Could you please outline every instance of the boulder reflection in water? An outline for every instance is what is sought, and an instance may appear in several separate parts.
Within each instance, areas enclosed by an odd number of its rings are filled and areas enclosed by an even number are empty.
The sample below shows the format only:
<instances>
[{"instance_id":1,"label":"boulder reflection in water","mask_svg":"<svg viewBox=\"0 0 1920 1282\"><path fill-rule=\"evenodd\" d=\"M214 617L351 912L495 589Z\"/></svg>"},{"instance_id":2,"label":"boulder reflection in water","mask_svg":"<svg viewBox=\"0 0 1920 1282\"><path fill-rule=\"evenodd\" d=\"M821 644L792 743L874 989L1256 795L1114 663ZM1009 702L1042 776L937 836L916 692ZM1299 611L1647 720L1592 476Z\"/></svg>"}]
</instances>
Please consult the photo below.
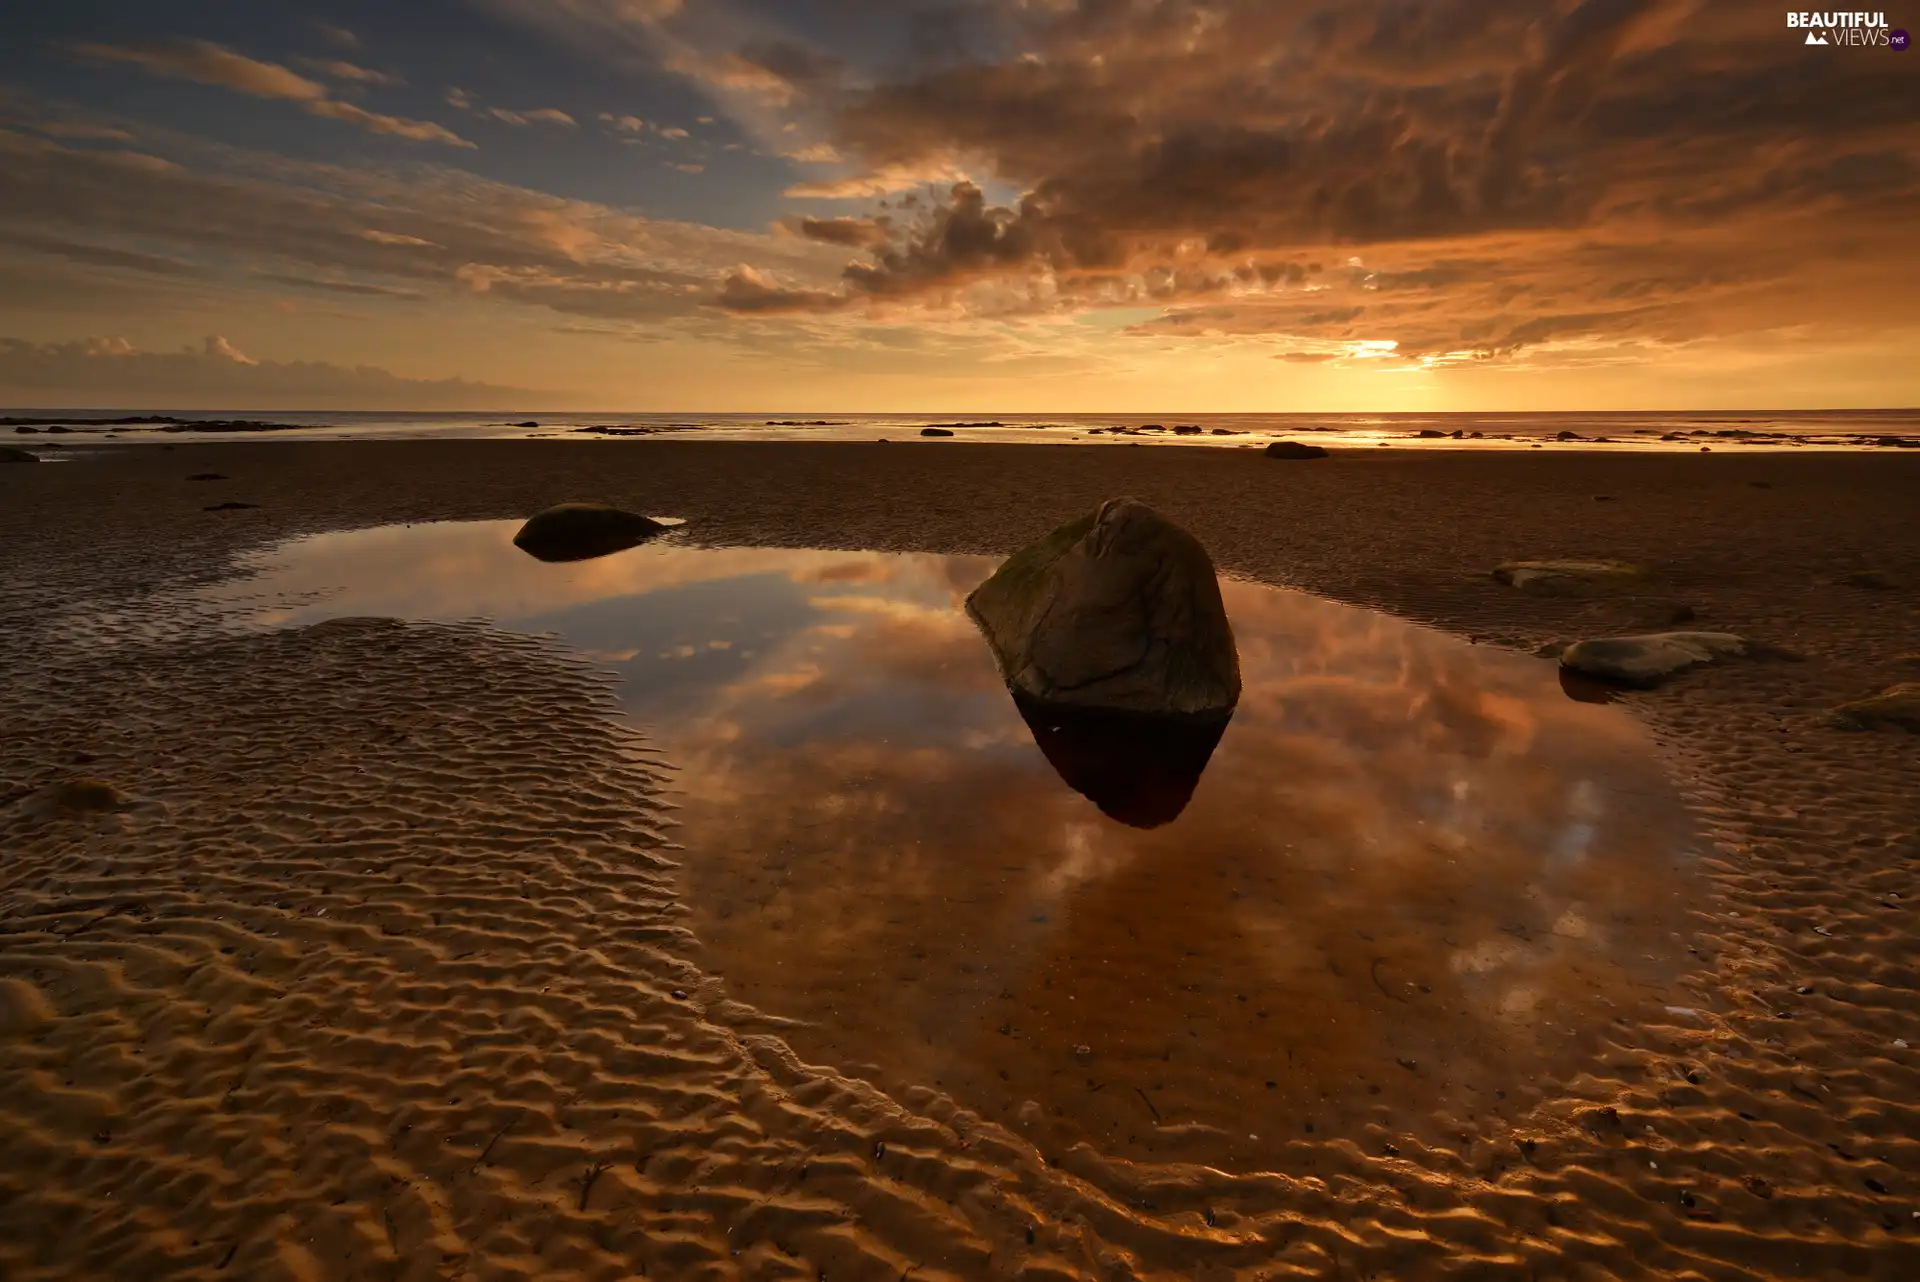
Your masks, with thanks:
<instances>
[{"instance_id":1,"label":"boulder reflection in water","mask_svg":"<svg viewBox=\"0 0 1920 1282\"><path fill-rule=\"evenodd\" d=\"M1174 821L1185 809L1228 723L1225 718L1203 722L1101 710L1073 709L1042 705L1016 693L1013 699L1043 755L1063 781L1116 821L1140 829L1154 829Z\"/></svg>"}]
</instances>

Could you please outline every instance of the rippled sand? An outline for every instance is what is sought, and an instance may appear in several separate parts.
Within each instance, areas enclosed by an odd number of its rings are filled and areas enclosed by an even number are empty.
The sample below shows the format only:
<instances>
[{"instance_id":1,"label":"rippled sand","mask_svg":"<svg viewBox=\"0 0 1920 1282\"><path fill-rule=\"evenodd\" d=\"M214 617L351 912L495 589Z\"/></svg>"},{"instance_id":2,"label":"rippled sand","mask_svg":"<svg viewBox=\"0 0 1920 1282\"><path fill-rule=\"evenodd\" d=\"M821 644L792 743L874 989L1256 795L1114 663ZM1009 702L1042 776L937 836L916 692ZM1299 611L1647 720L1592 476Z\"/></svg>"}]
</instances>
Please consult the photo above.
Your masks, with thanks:
<instances>
[{"instance_id":1,"label":"rippled sand","mask_svg":"<svg viewBox=\"0 0 1920 1282\"><path fill-rule=\"evenodd\" d=\"M0 477L0 678L0 1272L9 1278L282 1277L1866 1277L1920 1277L1914 924L1919 738L1829 729L1824 709L1902 678L1920 626L1920 469L1904 459L1338 459L1311 472L1246 456L939 446L704 446L645 441L583 450L535 443L197 446ZM1525 645L1625 625L1647 602L1531 599L1490 584L1485 568L1515 555L1605 555L1645 561L1708 622L1802 651L1804 663L1716 668L1634 701L1716 841L1684 1002L1609 1028L1561 1078L1531 1083L1529 1107L1469 1114L1439 1106L1411 1136L1300 1133L1271 1171L1135 1161L912 1087L893 1095L792 1055L778 1019L721 1004L675 896L674 766L620 724L606 680L580 658L486 628L362 621L243 636L209 607L155 609L153 593L222 575L233 552L290 532L396 520L511 516L560 497L605 497L687 517L714 540L1000 553L1112 493L1133 493L1196 529L1225 567ZM209 487L182 478L218 466L220 494L261 508L207 513ZM1869 592L1834 580L1870 567L1905 586ZM45 791L75 776L106 780L117 793Z\"/></svg>"}]
</instances>

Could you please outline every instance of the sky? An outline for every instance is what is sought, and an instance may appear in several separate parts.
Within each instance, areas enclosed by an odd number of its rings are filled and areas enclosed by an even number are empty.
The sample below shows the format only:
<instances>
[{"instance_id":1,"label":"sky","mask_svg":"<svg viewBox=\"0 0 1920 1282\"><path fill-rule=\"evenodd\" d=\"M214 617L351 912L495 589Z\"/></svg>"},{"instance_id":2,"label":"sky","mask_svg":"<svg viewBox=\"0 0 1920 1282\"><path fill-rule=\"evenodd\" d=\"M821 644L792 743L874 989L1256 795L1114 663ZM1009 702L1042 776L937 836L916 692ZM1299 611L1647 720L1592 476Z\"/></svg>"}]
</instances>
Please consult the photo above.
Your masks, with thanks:
<instances>
[{"instance_id":1,"label":"sky","mask_svg":"<svg viewBox=\"0 0 1920 1282\"><path fill-rule=\"evenodd\" d=\"M449 0L244 3L239 0L70 0L0 8L0 403L34 407L863 412L1200 412L1863 408L1920 406L1920 53L1899 47L1920 11L1803 14L1751 0Z\"/></svg>"}]
</instances>

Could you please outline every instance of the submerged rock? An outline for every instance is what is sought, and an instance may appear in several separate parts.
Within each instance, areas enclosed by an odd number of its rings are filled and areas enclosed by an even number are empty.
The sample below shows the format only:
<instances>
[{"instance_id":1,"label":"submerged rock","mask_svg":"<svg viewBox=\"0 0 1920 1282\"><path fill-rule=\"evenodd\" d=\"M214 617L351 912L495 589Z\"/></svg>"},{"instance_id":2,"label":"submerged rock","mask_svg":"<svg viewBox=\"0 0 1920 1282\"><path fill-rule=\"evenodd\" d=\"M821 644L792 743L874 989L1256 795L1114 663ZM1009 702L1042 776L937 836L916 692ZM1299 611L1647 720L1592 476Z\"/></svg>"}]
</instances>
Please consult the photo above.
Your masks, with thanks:
<instances>
[{"instance_id":1,"label":"submerged rock","mask_svg":"<svg viewBox=\"0 0 1920 1282\"><path fill-rule=\"evenodd\" d=\"M1573 596L1623 585L1645 576L1643 567L1624 562L1604 559L1547 559L1506 562L1495 567L1491 573L1494 579L1533 595L1548 596Z\"/></svg>"},{"instance_id":2,"label":"submerged rock","mask_svg":"<svg viewBox=\"0 0 1920 1282\"><path fill-rule=\"evenodd\" d=\"M590 559L629 548L669 528L645 516L603 504L585 503L565 503L546 509L528 520L514 537L513 544L540 560L554 562Z\"/></svg>"},{"instance_id":3,"label":"submerged rock","mask_svg":"<svg viewBox=\"0 0 1920 1282\"><path fill-rule=\"evenodd\" d=\"M1096 512L1069 523L1010 558L966 600L968 613L987 639L1010 690L1044 708L1094 709L1158 717L1225 723L1242 692L1237 652L1210 556L1193 536L1133 499L1119 498L1104 503Z\"/></svg>"},{"instance_id":4,"label":"submerged rock","mask_svg":"<svg viewBox=\"0 0 1920 1282\"><path fill-rule=\"evenodd\" d=\"M1649 686L1682 671L1726 657L1749 655L1752 646L1743 638L1729 633L1697 632L1666 632L1579 641L1567 647L1559 657L1562 667L1585 676L1634 686Z\"/></svg>"},{"instance_id":5,"label":"submerged rock","mask_svg":"<svg viewBox=\"0 0 1920 1282\"><path fill-rule=\"evenodd\" d=\"M1920 683L1908 682L1890 687L1875 696L1841 705L1829 716L1834 725L1847 729L1865 730L1888 726L1920 734Z\"/></svg>"},{"instance_id":6,"label":"submerged rock","mask_svg":"<svg viewBox=\"0 0 1920 1282\"><path fill-rule=\"evenodd\" d=\"M0 463L37 463L41 460L31 452L13 447L0 446Z\"/></svg>"},{"instance_id":7,"label":"submerged rock","mask_svg":"<svg viewBox=\"0 0 1920 1282\"><path fill-rule=\"evenodd\" d=\"M1265 456L1270 458L1296 460L1323 459L1329 457L1329 453L1324 447L1290 441L1276 441L1268 444L1265 451Z\"/></svg>"}]
</instances>

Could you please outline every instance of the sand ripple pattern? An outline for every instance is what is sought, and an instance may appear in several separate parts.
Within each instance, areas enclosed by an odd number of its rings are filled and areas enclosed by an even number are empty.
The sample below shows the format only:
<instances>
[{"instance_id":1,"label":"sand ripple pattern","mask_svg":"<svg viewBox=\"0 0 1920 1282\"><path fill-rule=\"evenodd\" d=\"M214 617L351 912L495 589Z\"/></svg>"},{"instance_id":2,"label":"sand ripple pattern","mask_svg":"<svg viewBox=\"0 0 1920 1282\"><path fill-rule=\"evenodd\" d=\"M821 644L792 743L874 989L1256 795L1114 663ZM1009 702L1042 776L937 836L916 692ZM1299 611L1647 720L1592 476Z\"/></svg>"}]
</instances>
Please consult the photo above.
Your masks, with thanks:
<instances>
[{"instance_id":1,"label":"sand ripple pattern","mask_svg":"<svg viewBox=\"0 0 1920 1282\"><path fill-rule=\"evenodd\" d=\"M1920 1071L1909 1049L1916 997L1914 748L1901 738L1820 735L1817 710L1870 677L1913 635L1911 594L1893 597L1865 622L1841 590L1787 588L1878 548L1900 574L1920 565L1894 486L1855 486L1852 506L1798 501L1774 514L1763 558L1749 546L1757 495L1628 488L1631 471L1534 473L1502 461L1518 523L1474 523L1480 473L1332 472L1221 502L1231 462L1027 461L1019 484L985 454L920 459L790 452L718 473L709 454L653 450L641 469L599 487L648 511L709 511L734 536L809 542L856 490L894 495L837 531L841 545L993 552L1106 493L1133 492L1201 532L1224 565L1454 625L1533 639L1606 620L1490 592L1478 568L1517 551L1670 557L1678 586L1723 624L1803 647L1809 662L1767 675L1712 671L1644 704L1719 841L1717 907L1700 923L1698 1001L1659 1027L1620 1027L1587 1071L1524 1121L1438 1118L1450 1144L1304 1136L1292 1177L1125 1165L990 1125L929 1090L891 1098L786 1052L774 1020L735 1006L695 967L674 889L673 769L615 720L613 699L593 669L539 642L484 629L361 621L249 638L220 631L217 618L154 618L148 592L220 573L230 553L276 531L425 515L509 516L587 463L557 454L505 473L478 453L428 514L419 481L325 469L354 456L212 448L115 465L105 485L82 474L3 482L0 687L0 1277L52 1278L1605 1278L1920 1277ZM331 495L278 525L218 527L151 479L241 459L270 504ZM128 796L115 810L51 815L28 802L51 779L107 778ZM1554 542L1599 486L1645 502L1611 529ZM1387 532L1346 517L1360 499L1410 516Z\"/></svg>"}]
</instances>

